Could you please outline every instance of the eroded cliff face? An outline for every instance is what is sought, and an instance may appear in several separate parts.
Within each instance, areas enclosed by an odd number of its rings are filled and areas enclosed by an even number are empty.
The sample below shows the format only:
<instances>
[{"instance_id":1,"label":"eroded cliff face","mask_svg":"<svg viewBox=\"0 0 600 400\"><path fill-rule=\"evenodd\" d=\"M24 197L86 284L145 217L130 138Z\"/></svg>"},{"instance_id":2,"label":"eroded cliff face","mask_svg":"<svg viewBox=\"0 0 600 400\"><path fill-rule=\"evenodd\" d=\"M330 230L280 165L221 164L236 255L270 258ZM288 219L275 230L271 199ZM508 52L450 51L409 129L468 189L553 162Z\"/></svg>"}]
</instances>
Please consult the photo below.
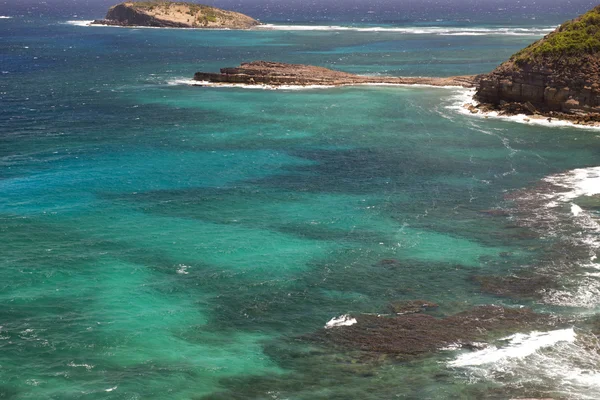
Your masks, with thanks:
<instances>
[{"instance_id":1,"label":"eroded cliff face","mask_svg":"<svg viewBox=\"0 0 600 400\"><path fill-rule=\"evenodd\" d=\"M517 53L491 73L483 76L477 86L476 99L485 105L502 109L508 112L516 110L531 113L549 113L556 112L565 114L591 116L600 121L600 85L600 5L579 17L563 24L550 34ZM509 107L505 103L512 103Z\"/></svg>"},{"instance_id":2,"label":"eroded cliff face","mask_svg":"<svg viewBox=\"0 0 600 400\"><path fill-rule=\"evenodd\" d=\"M153 2L127 2L116 5L110 8L104 20L93 21L97 24L123 26L173 27L184 28L241 29L249 29L260 24L257 20L240 13L218 9L218 8L191 3L164 1L155 1Z\"/></svg>"},{"instance_id":3,"label":"eroded cliff face","mask_svg":"<svg viewBox=\"0 0 600 400\"><path fill-rule=\"evenodd\" d=\"M518 65L514 62L509 61L481 79L478 86L476 97L478 101L495 105L499 105L504 102L529 103L528 108L543 111L555 111L574 114L581 113L600 113L600 79L597 66L598 62L594 57L584 57L578 65L567 65L548 59L547 63L539 62L528 64Z\"/></svg>"}]
</instances>

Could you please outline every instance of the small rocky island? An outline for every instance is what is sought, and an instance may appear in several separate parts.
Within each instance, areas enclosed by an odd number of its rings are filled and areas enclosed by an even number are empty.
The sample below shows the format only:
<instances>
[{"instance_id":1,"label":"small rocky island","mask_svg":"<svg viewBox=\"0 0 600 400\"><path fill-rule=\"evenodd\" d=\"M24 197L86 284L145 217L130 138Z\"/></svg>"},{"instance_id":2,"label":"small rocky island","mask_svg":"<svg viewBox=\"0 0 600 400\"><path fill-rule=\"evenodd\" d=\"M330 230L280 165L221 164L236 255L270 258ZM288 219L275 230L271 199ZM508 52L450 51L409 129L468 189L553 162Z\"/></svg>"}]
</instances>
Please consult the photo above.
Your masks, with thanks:
<instances>
[{"instance_id":1,"label":"small rocky island","mask_svg":"<svg viewBox=\"0 0 600 400\"><path fill-rule=\"evenodd\" d=\"M240 67L228 68L222 68L219 73L197 72L194 77L195 81L219 84L262 85L277 87L293 85L294 86L341 86L350 85L373 84L419 85L474 87L477 81L477 76L460 76L440 78L420 77L401 77L367 76L357 75L316 66L264 61L255 61L247 63L242 63Z\"/></svg>"},{"instance_id":2,"label":"small rocky island","mask_svg":"<svg viewBox=\"0 0 600 400\"><path fill-rule=\"evenodd\" d=\"M91 25L104 25L129 27L133 26L156 27L185 28L226 29L249 29L261 24L256 20L243 14L194 3L165 1L148 1L132 2L128 1L111 7L104 20L94 20Z\"/></svg>"},{"instance_id":3,"label":"small rocky island","mask_svg":"<svg viewBox=\"0 0 600 400\"><path fill-rule=\"evenodd\" d=\"M545 37L517 53L491 73L483 76L478 85L475 99L481 103L477 106L471 106L471 112L499 111L504 114L525 114L569 120L579 124L598 124L600 120L600 5L583 15L562 25Z\"/></svg>"}]
</instances>

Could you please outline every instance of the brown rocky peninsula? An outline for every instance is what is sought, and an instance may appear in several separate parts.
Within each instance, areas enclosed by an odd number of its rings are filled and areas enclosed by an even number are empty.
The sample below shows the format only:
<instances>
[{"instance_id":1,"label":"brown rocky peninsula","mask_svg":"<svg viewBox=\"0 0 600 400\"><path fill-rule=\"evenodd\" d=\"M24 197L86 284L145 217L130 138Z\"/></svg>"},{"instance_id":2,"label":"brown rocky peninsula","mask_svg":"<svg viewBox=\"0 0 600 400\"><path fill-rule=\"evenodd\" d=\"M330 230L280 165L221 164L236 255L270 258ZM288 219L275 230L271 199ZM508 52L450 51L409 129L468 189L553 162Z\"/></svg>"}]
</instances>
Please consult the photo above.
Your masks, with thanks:
<instances>
[{"instance_id":1,"label":"brown rocky peninsula","mask_svg":"<svg viewBox=\"0 0 600 400\"><path fill-rule=\"evenodd\" d=\"M499 111L503 114L524 114L570 120L576 123L597 125L600 121L600 5L574 20L566 22L550 34L517 53L491 73L483 76L478 86L475 98L480 102L479 106L471 107L471 112L486 111Z\"/></svg>"},{"instance_id":2,"label":"brown rocky peninsula","mask_svg":"<svg viewBox=\"0 0 600 400\"><path fill-rule=\"evenodd\" d=\"M91 25L131 26L192 28L223 29L249 29L261 24L256 20L243 14L193 3L165 1L146 1L132 2L128 1L114 6L110 8L104 20L96 20Z\"/></svg>"},{"instance_id":3,"label":"brown rocky peninsula","mask_svg":"<svg viewBox=\"0 0 600 400\"><path fill-rule=\"evenodd\" d=\"M197 72L194 77L194 81L206 82L217 84L265 85L275 87L288 85L301 86L337 86L371 84L423 85L444 86L476 87L477 76L459 76L442 78L422 77L401 77L365 76L348 73L315 66L263 61L257 61L248 63L242 63L240 67L230 68L222 68L220 73Z\"/></svg>"}]
</instances>

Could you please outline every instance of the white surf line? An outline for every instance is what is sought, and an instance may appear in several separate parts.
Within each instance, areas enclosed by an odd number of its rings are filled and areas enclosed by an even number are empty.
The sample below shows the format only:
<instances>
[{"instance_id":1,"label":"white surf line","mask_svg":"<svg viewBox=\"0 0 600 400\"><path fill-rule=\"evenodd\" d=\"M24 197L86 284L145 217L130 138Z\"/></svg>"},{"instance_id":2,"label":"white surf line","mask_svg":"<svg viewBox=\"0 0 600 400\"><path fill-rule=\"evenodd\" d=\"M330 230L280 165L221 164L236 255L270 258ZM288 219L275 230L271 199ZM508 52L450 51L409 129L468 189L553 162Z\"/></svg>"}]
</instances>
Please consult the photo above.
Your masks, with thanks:
<instances>
[{"instance_id":1,"label":"white surf line","mask_svg":"<svg viewBox=\"0 0 600 400\"><path fill-rule=\"evenodd\" d=\"M542 36L552 31L557 27L521 28L510 28L506 27L492 28L479 28L457 27L453 28L437 27L368 27L325 25L292 25L264 24L248 29L242 29L252 31L341 31L364 32L384 32L419 35L417 34L428 34L446 36L475 36L498 35L523 36ZM169 27L129 26L125 26L98 24L93 24L93 20L71 20L65 22L65 24L88 27L100 27L160 29L209 30L236 30L229 28L191 28Z\"/></svg>"},{"instance_id":2,"label":"white surf line","mask_svg":"<svg viewBox=\"0 0 600 400\"><path fill-rule=\"evenodd\" d=\"M544 117L534 116L522 114L510 115L501 115L496 111L492 111L484 112L480 110L476 113L472 113L467 107L472 105L476 107L479 103L474 99L475 89L466 89L453 97L456 102L446 108L455 110L464 115L485 119L490 118L530 125L537 125L546 127L561 128L574 128L600 131L600 125L586 125L576 124L571 121L554 118Z\"/></svg>"},{"instance_id":3,"label":"white surf line","mask_svg":"<svg viewBox=\"0 0 600 400\"><path fill-rule=\"evenodd\" d=\"M173 27L163 27L141 26L121 26L117 25L97 24L93 24L94 20L69 20L60 24L66 25L70 25L84 27L124 28L125 29L159 29L163 30L168 29L186 30L201 31L225 31L236 30L236 29L226 28L195 28ZM238 29L239 30L246 30L244 29Z\"/></svg>"},{"instance_id":4,"label":"white surf line","mask_svg":"<svg viewBox=\"0 0 600 400\"><path fill-rule=\"evenodd\" d=\"M564 173L548 176L542 180L570 190L569 191L556 194L556 198L562 202L569 202L579 197L586 196L592 196L600 194L600 167L595 167L575 169Z\"/></svg>"},{"instance_id":5,"label":"white surf line","mask_svg":"<svg viewBox=\"0 0 600 400\"><path fill-rule=\"evenodd\" d=\"M472 27L439 27L435 26L427 27L387 27L377 26L369 27L351 26L329 25L305 25L263 24L252 29L259 30L292 31L342 31L365 32L389 32L407 34L427 34L457 36L463 35L467 36L502 35L533 36L542 36L554 30L557 27L520 28L498 27L494 28Z\"/></svg>"},{"instance_id":6,"label":"white surf line","mask_svg":"<svg viewBox=\"0 0 600 400\"><path fill-rule=\"evenodd\" d=\"M576 335L573 328L566 329L547 332L532 332L528 334L523 334L519 333L499 340L507 342L506 346L502 347L491 346L485 349L469 353L462 354L448 364L454 367L480 366L487 364L496 364L503 360L514 358L524 358L530 356L540 349L552 346L563 341L571 343L575 341Z\"/></svg>"},{"instance_id":7,"label":"white surf line","mask_svg":"<svg viewBox=\"0 0 600 400\"><path fill-rule=\"evenodd\" d=\"M539 397L552 397L559 394L567 398L586 399L598 399L597 395L600 391L600 356L597 351L599 345L598 340L593 334L577 332L572 328L543 332L520 333L503 339L503 344L474 352L460 354L446 365L451 368L466 374L466 379L470 382L493 382L505 386L520 387L531 385L546 388L548 394Z\"/></svg>"},{"instance_id":8,"label":"white surf line","mask_svg":"<svg viewBox=\"0 0 600 400\"><path fill-rule=\"evenodd\" d=\"M444 86L426 84L394 83L354 83L335 85L275 85L257 84L251 85L247 84L225 83L202 81L198 81L190 79L175 79L167 81L167 84L172 85L184 85L223 88L241 88L248 89L271 90L303 90L326 89L341 87L358 87L362 86L381 87L417 87L428 88L451 89L463 89L463 86L452 86L448 85Z\"/></svg>"},{"instance_id":9,"label":"white surf line","mask_svg":"<svg viewBox=\"0 0 600 400\"><path fill-rule=\"evenodd\" d=\"M534 193L532 198L539 202L533 213L537 220L546 221L547 228L541 230L542 235L556 237L569 242L588 252L590 258L578 260L573 259L569 262L576 262L576 268L573 274L566 274L563 279L567 285L563 289L553 288L546 289L543 293L543 301L548 304L563 306L593 309L600 305L600 265L597 261L600 250L600 223L597 215L577 204L578 198L594 196L600 194L600 167L589 167L576 169L545 177L541 181L550 185L546 191ZM561 229L565 223L566 230Z\"/></svg>"}]
</instances>

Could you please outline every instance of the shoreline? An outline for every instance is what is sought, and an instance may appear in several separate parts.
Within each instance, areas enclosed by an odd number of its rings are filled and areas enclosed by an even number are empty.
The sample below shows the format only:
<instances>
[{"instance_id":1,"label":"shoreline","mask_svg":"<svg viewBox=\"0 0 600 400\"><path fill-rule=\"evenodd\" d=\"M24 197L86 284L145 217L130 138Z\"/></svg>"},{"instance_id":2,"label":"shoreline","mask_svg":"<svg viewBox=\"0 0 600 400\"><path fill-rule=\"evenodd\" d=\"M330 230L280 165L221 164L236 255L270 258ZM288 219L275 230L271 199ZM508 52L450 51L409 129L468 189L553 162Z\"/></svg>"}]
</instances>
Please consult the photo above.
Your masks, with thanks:
<instances>
[{"instance_id":1,"label":"shoreline","mask_svg":"<svg viewBox=\"0 0 600 400\"><path fill-rule=\"evenodd\" d=\"M162 29L205 30L213 31L232 30L253 31L257 32L290 31L351 32L374 33L395 33L407 35L464 36L524 36L541 37L551 31L553 28L545 26L536 28L517 28L511 29L500 26L492 28L481 27L461 28L454 27L432 26L423 27L409 26L404 27L394 26L358 26L326 25L293 25L287 24L265 23L249 28L221 28L199 27L158 27L139 25L126 25L93 23L97 20L69 20L64 23L67 24L85 27L112 27L138 29L139 28Z\"/></svg>"},{"instance_id":2,"label":"shoreline","mask_svg":"<svg viewBox=\"0 0 600 400\"><path fill-rule=\"evenodd\" d=\"M453 86L465 88L472 88L477 85L479 77L475 75L443 77L404 77L360 75L313 65L295 64L258 60L260 61L245 62L237 67L221 68L219 72L195 72L193 81L215 84L231 84L251 86L265 86L272 87L301 86L316 87L321 86L330 87L360 85L408 85Z\"/></svg>"},{"instance_id":3,"label":"shoreline","mask_svg":"<svg viewBox=\"0 0 600 400\"><path fill-rule=\"evenodd\" d=\"M344 87L362 87L366 86L377 87L418 87L431 88L454 89L465 89L465 86L453 85L441 85L418 83L372 83L368 82L358 83L329 84L299 85L279 85L257 84L231 83L227 83L192 80L182 80L172 80L168 84L183 84L193 86L223 88L239 88L261 90L303 90L330 89Z\"/></svg>"},{"instance_id":4,"label":"shoreline","mask_svg":"<svg viewBox=\"0 0 600 400\"><path fill-rule=\"evenodd\" d=\"M203 81L199 81L191 79L175 79L167 82L168 85L180 85L195 86L213 88L234 88L254 90L263 90L302 91L348 87L414 87L462 90L465 91L458 96L454 104L448 107L457 111L462 115L484 119L495 119L528 125L533 125L556 128L574 128L592 130L596 131L600 129L600 121L593 124L578 124L568 119L564 119L553 116L517 114L502 114L498 111L485 111L478 109L477 114L470 111L479 104L473 98L475 94L475 89L456 85L440 85L417 83L353 83L329 85L276 85L258 84L226 83ZM547 120L551 117L551 121Z\"/></svg>"},{"instance_id":5,"label":"shoreline","mask_svg":"<svg viewBox=\"0 0 600 400\"><path fill-rule=\"evenodd\" d=\"M68 25L84 27L95 27L114 28L137 29L174 29L178 30L211 31L233 31L238 30L242 31L251 30L253 29L231 28L220 28L196 27L161 27L155 26L133 25L128 25L106 24L94 23L95 20L68 20L62 24Z\"/></svg>"},{"instance_id":6,"label":"shoreline","mask_svg":"<svg viewBox=\"0 0 600 400\"><path fill-rule=\"evenodd\" d=\"M488 107L488 105L480 103L474 99L475 93L475 89L471 89L460 98L460 104L456 107L451 107L458 110L461 114L479 118L487 119L491 118L529 125L534 125L558 128L575 128L591 130L600 130L600 122L577 123L572 119L554 115L540 113L531 115L520 113L506 113L501 110L487 109L481 109L480 106Z\"/></svg>"}]
</instances>

